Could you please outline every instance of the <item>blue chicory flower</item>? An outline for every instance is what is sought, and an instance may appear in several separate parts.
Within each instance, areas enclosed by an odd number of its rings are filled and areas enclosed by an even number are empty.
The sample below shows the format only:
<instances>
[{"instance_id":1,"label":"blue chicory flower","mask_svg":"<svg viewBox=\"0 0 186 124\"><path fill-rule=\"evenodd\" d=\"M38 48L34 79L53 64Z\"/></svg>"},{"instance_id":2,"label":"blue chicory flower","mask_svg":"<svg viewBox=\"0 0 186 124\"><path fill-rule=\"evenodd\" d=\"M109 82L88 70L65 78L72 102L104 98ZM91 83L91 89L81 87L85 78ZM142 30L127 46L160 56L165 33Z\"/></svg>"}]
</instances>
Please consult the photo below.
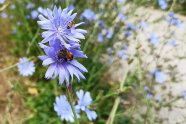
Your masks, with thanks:
<instances>
[{"instance_id":1,"label":"blue chicory flower","mask_svg":"<svg viewBox=\"0 0 186 124\"><path fill-rule=\"evenodd\" d=\"M85 78L82 73L83 72L88 72L86 68L76 60L73 57L78 57L87 58L87 56L82 54L84 53L83 52L78 50L76 50L76 48L80 48L80 45L75 43L68 45L70 44L62 44L62 42L60 46L60 42L59 39L54 39L56 40L51 40L49 43L50 46L47 46L43 44L40 44L41 48L43 48L45 52L46 56L39 56L39 58L43 61L42 65L45 66L50 65L45 75L45 77L46 79L55 78L59 75L59 83L61 86L66 78L67 84L68 86L69 82L70 75L72 80L73 82L73 75L75 75L78 79L79 82L80 80L80 78L85 79ZM73 54L72 58L71 60L67 59L63 54L66 54L66 52Z\"/></svg>"},{"instance_id":2,"label":"blue chicory flower","mask_svg":"<svg viewBox=\"0 0 186 124\"><path fill-rule=\"evenodd\" d=\"M97 40L100 42L103 42L104 40L102 33L99 33L98 36Z\"/></svg>"},{"instance_id":3,"label":"blue chicory flower","mask_svg":"<svg viewBox=\"0 0 186 124\"><path fill-rule=\"evenodd\" d=\"M124 60L127 59L127 55L124 54L122 50L118 50L118 56Z\"/></svg>"},{"instance_id":4,"label":"blue chicory flower","mask_svg":"<svg viewBox=\"0 0 186 124\"><path fill-rule=\"evenodd\" d=\"M18 70L20 74L20 75L24 76L28 76L32 75L35 71L35 68L34 63L35 62L31 61L29 63L28 58L24 57L22 59L21 57L18 65Z\"/></svg>"},{"instance_id":5,"label":"blue chicory flower","mask_svg":"<svg viewBox=\"0 0 186 124\"><path fill-rule=\"evenodd\" d=\"M0 4L3 4L5 1L6 0L0 0Z\"/></svg>"},{"instance_id":6,"label":"blue chicory flower","mask_svg":"<svg viewBox=\"0 0 186 124\"><path fill-rule=\"evenodd\" d=\"M21 24L20 20L19 22L18 20L17 25L20 26Z\"/></svg>"},{"instance_id":7,"label":"blue chicory flower","mask_svg":"<svg viewBox=\"0 0 186 124\"><path fill-rule=\"evenodd\" d=\"M126 16L122 13L120 12L117 17L119 17L117 18L124 22L125 21L127 20L127 16Z\"/></svg>"},{"instance_id":8,"label":"blue chicory flower","mask_svg":"<svg viewBox=\"0 0 186 124\"><path fill-rule=\"evenodd\" d=\"M150 42L151 44L157 46L155 45L159 45L159 40L157 36L153 33L151 33L150 36Z\"/></svg>"},{"instance_id":9,"label":"blue chicory flower","mask_svg":"<svg viewBox=\"0 0 186 124\"><path fill-rule=\"evenodd\" d=\"M47 10L42 8L43 7L38 7L38 9L37 9L39 13L41 13L43 16L47 16Z\"/></svg>"},{"instance_id":10,"label":"blue chicory flower","mask_svg":"<svg viewBox=\"0 0 186 124\"><path fill-rule=\"evenodd\" d=\"M132 35L132 32L130 30L126 30L124 33L126 37L128 37Z\"/></svg>"},{"instance_id":11,"label":"blue chicory flower","mask_svg":"<svg viewBox=\"0 0 186 124\"><path fill-rule=\"evenodd\" d=\"M1 13L2 18L7 18L8 15L4 12Z\"/></svg>"},{"instance_id":12,"label":"blue chicory flower","mask_svg":"<svg viewBox=\"0 0 186 124\"><path fill-rule=\"evenodd\" d=\"M167 17L166 15L166 21L170 24L174 25L179 28L184 28L184 27L180 20L179 20L174 12L169 12Z\"/></svg>"},{"instance_id":13,"label":"blue chicory flower","mask_svg":"<svg viewBox=\"0 0 186 124\"><path fill-rule=\"evenodd\" d=\"M35 7L35 4L33 3L29 3L26 5L26 9L30 9Z\"/></svg>"},{"instance_id":14,"label":"blue chicory flower","mask_svg":"<svg viewBox=\"0 0 186 124\"><path fill-rule=\"evenodd\" d=\"M32 19L36 19L37 18L39 13L37 12L39 11L34 10L32 11L31 12Z\"/></svg>"},{"instance_id":15,"label":"blue chicory flower","mask_svg":"<svg viewBox=\"0 0 186 124\"><path fill-rule=\"evenodd\" d=\"M183 91L182 94L184 98L185 100L186 98L186 91Z\"/></svg>"},{"instance_id":16,"label":"blue chicory flower","mask_svg":"<svg viewBox=\"0 0 186 124\"><path fill-rule=\"evenodd\" d=\"M143 29L146 29L148 27L147 23L142 20L140 23L140 27Z\"/></svg>"},{"instance_id":17,"label":"blue chicory flower","mask_svg":"<svg viewBox=\"0 0 186 124\"><path fill-rule=\"evenodd\" d=\"M41 28L47 30L42 33L42 37L45 39L41 41L43 42L41 43L45 43L53 39L57 38L62 42L69 41L67 40L79 42L81 41L78 39L85 39L84 35L83 34L87 33L86 30L79 29L75 29L75 28L84 23L80 23L72 25L72 27L69 27L68 24L73 21L76 16L76 13L75 13L72 15L71 15L73 10L72 10L68 12L68 10L67 8L62 10L60 7L58 10L56 6L55 6L53 11L52 11L49 9L47 9L47 14L46 19L43 15L39 15L40 22L39 20L38 23L40 26L41 24Z\"/></svg>"},{"instance_id":18,"label":"blue chicory flower","mask_svg":"<svg viewBox=\"0 0 186 124\"><path fill-rule=\"evenodd\" d=\"M12 4L11 7L11 9L15 9L16 8L15 4Z\"/></svg>"},{"instance_id":19,"label":"blue chicory flower","mask_svg":"<svg viewBox=\"0 0 186 124\"><path fill-rule=\"evenodd\" d=\"M97 16L96 18L96 15L93 11L89 9L85 9L83 13L81 14L80 19L81 20L85 18L86 19L89 21L93 21L96 20Z\"/></svg>"},{"instance_id":20,"label":"blue chicory flower","mask_svg":"<svg viewBox=\"0 0 186 124\"><path fill-rule=\"evenodd\" d=\"M57 115L61 117L61 120L65 120L67 121L74 122L74 115L70 105L68 101L67 100L66 96L62 95L58 97L56 97L56 103L54 103L54 109L56 113L57 111ZM76 113L78 118L79 117L81 117L77 114L79 113Z\"/></svg>"},{"instance_id":21,"label":"blue chicory flower","mask_svg":"<svg viewBox=\"0 0 186 124\"><path fill-rule=\"evenodd\" d=\"M113 33L114 33L112 29L109 29L107 33L106 38L111 39L113 35Z\"/></svg>"},{"instance_id":22,"label":"blue chicory flower","mask_svg":"<svg viewBox=\"0 0 186 124\"><path fill-rule=\"evenodd\" d=\"M167 0L158 0L158 3L161 8L162 9L166 9L167 7Z\"/></svg>"},{"instance_id":23,"label":"blue chicory flower","mask_svg":"<svg viewBox=\"0 0 186 124\"><path fill-rule=\"evenodd\" d=\"M156 70L155 69L153 73L155 77L155 78L158 83L163 83L165 81L164 77L164 73L160 71Z\"/></svg>"},{"instance_id":24,"label":"blue chicory flower","mask_svg":"<svg viewBox=\"0 0 186 124\"><path fill-rule=\"evenodd\" d=\"M152 99L153 97L153 95L149 93L147 93L146 96L148 99Z\"/></svg>"},{"instance_id":25,"label":"blue chicory flower","mask_svg":"<svg viewBox=\"0 0 186 124\"><path fill-rule=\"evenodd\" d=\"M174 46L178 44L177 43L176 40L172 40L168 41L168 43L170 46Z\"/></svg>"},{"instance_id":26,"label":"blue chicory flower","mask_svg":"<svg viewBox=\"0 0 186 124\"><path fill-rule=\"evenodd\" d=\"M74 10L75 8L74 4L71 3L68 7L69 10Z\"/></svg>"},{"instance_id":27,"label":"blue chicory flower","mask_svg":"<svg viewBox=\"0 0 186 124\"><path fill-rule=\"evenodd\" d=\"M78 104L74 107L78 110L81 110L86 112L87 115L89 120L91 121L96 119L97 117L97 115L95 111L90 111L88 108L89 104L90 106L92 102L92 99L90 95L90 92L85 92L85 94L83 90L79 90L81 91L77 91L76 94L79 100L78 99Z\"/></svg>"}]
</instances>

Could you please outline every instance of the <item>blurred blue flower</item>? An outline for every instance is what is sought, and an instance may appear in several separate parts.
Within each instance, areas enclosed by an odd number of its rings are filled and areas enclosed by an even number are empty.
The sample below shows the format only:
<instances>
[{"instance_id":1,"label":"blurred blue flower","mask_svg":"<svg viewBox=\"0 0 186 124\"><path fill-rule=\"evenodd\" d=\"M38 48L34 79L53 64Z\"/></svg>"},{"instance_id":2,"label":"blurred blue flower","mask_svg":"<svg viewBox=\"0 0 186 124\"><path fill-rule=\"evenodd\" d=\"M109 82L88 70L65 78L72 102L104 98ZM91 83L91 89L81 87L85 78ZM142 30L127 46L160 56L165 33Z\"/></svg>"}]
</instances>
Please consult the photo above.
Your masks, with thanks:
<instances>
[{"instance_id":1,"label":"blurred blue flower","mask_svg":"<svg viewBox=\"0 0 186 124\"><path fill-rule=\"evenodd\" d=\"M6 0L0 0L0 4L3 4L5 1Z\"/></svg>"},{"instance_id":2,"label":"blurred blue flower","mask_svg":"<svg viewBox=\"0 0 186 124\"><path fill-rule=\"evenodd\" d=\"M7 18L8 15L4 12L1 13L2 18Z\"/></svg>"},{"instance_id":3,"label":"blurred blue flower","mask_svg":"<svg viewBox=\"0 0 186 124\"><path fill-rule=\"evenodd\" d=\"M148 99L152 99L153 97L153 95L149 93L147 93L146 96Z\"/></svg>"},{"instance_id":4,"label":"blurred blue flower","mask_svg":"<svg viewBox=\"0 0 186 124\"><path fill-rule=\"evenodd\" d=\"M145 29L148 27L147 23L142 20L140 23L140 28Z\"/></svg>"},{"instance_id":5,"label":"blurred blue flower","mask_svg":"<svg viewBox=\"0 0 186 124\"><path fill-rule=\"evenodd\" d=\"M128 46L125 44L124 44L123 48L126 52L128 50Z\"/></svg>"},{"instance_id":6,"label":"blurred blue flower","mask_svg":"<svg viewBox=\"0 0 186 124\"><path fill-rule=\"evenodd\" d=\"M17 30L13 30L12 33L13 34L17 34Z\"/></svg>"},{"instance_id":7,"label":"blurred blue flower","mask_svg":"<svg viewBox=\"0 0 186 124\"><path fill-rule=\"evenodd\" d=\"M35 4L33 3L29 3L26 5L26 9L30 9L35 7Z\"/></svg>"},{"instance_id":8,"label":"blurred blue flower","mask_svg":"<svg viewBox=\"0 0 186 124\"><path fill-rule=\"evenodd\" d=\"M127 59L127 55L124 54L122 50L118 50L118 56L123 59L125 59L123 60Z\"/></svg>"},{"instance_id":9,"label":"blurred blue flower","mask_svg":"<svg viewBox=\"0 0 186 124\"><path fill-rule=\"evenodd\" d=\"M82 29L75 29L75 28L84 23L80 23L72 25L72 27L68 27L68 24L72 21L73 21L76 16L76 14L75 12L72 16L72 10L68 12L68 10L67 8L62 10L60 7L58 10L56 6L55 6L53 11L52 11L49 9L47 9L47 14L46 19L43 15L39 15L40 22L39 20L38 23L40 26L41 24L41 28L49 31L45 31L42 33L42 37L44 38L42 41L42 43L45 43L53 39L57 38L62 42L69 41L67 40L79 42L81 41L78 39L85 39L84 35L83 34L87 33L87 31Z\"/></svg>"},{"instance_id":10,"label":"blurred blue flower","mask_svg":"<svg viewBox=\"0 0 186 124\"><path fill-rule=\"evenodd\" d=\"M151 89L147 86L145 86L144 89L146 91L151 91Z\"/></svg>"},{"instance_id":11,"label":"blurred blue flower","mask_svg":"<svg viewBox=\"0 0 186 124\"><path fill-rule=\"evenodd\" d=\"M98 36L97 40L100 42L103 42L104 40L102 33L99 33Z\"/></svg>"},{"instance_id":12,"label":"blurred blue flower","mask_svg":"<svg viewBox=\"0 0 186 124\"><path fill-rule=\"evenodd\" d=\"M50 65L45 75L45 77L46 79L55 78L59 75L59 83L61 86L66 78L67 84L68 86L69 82L70 75L73 82L73 75L75 75L78 79L79 82L80 80L80 78L85 79L85 78L82 73L83 72L88 72L86 68L76 60L72 58L74 57L78 57L87 58L87 56L82 54L84 53L83 52L75 49L75 48L79 48L81 46L78 44L70 44L72 45L66 44L62 44L62 42L60 46L60 41L58 39L52 40L49 43L50 47L43 44L40 44L40 47L43 48L46 55L47 56L39 56L39 58L43 61L42 65L45 66ZM69 59L63 56L66 54L66 52L73 54L73 56Z\"/></svg>"},{"instance_id":13,"label":"blurred blue flower","mask_svg":"<svg viewBox=\"0 0 186 124\"><path fill-rule=\"evenodd\" d=\"M117 0L117 2L124 3L127 1L125 0Z\"/></svg>"},{"instance_id":14,"label":"blurred blue flower","mask_svg":"<svg viewBox=\"0 0 186 124\"><path fill-rule=\"evenodd\" d=\"M113 64L113 60L109 59L108 62L108 64L111 64L109 65Z\"/></svg>"},{"instance_id":15,"label":"blurred blue flower","mask_svg":"<svg viewBox=\"0 0 186 124\"><path fill-rule=\"evenodd\" d=\"M178 19L177 18L175 13L174 12L169 12L167 17L166 15L166 21L170 24L174 25L179 28L184 28L184 27L180 20Z\"/></svg>"},{"instance_id":16,"label":"blurred blue flower","mask_svg":"<svg viewBox=\"0 0 186 124\"><path fill-rule=\"evenodd\" d=\"M75 8L73 4L71 3L68 7L69 10L74 10Z\"/></svg>"},{"instance_id":17,"label":"blurred blue flower","mask_svg":"<svg viewBox=\"0 0 186 124\"><path fill-rule=\"evenodd\" d=\"M168 41L168 43L170 46L174 46L178 44L177 43L176 40L172 40Z\"/></svg>"},{"instance_id":18,"label":"blurred blue flower","mask_svg":"<svg viewBox=\"0 0 186 124\"><path fill-rule=\"evenodd\" d=\"M34 63L35 62L31 61L29 63L28 58L24 57L22 58L20 58L18 66L18 70L20 74L20 75L24 76L28 76L33 74L35 72L35 68Z\"/></svg>"},{"instance_id":19,"label":"blurred blue flower","mask_svg":"<svg viewBox=\"0 0 186 124\"><path fill-rule=\"evenodd\" d=\"M130 30L126 30L124 33L126 37L128 37L132 35L132 32Z\"/></svg>"},{"instance_id":20,"label":"blurred blue flower","mask_svg":"<svg viewBox=\"0 0 186 124\"><path fill-rule=\"evenodd\" d=\"M58 113L56 114L61 117L61 120L67 120L65 121L69 122L67 121L74 122L74 117L73 112L69 103L67 100L66 96L64 95L60 95L62 96L56 97L56 103L54 103L54 111ZM78 118L78 115L76 112L77 116Z\"/></svg>"},{"instance_id":21,"label":"blurred blue flower","mask_svg":"<svg viewBox=\"0 0 186 124\"><path fill-rule=\"evenodd\" d=\"M120 12L117 17L119 18L117 19L120 19L122 21L126 21L127 20L127 16L126 16L122 13Z\"/></svg>"},{"instance_id":22,"label":"blurred blue flower","mask_svg":"<svg viewBox=\"0 0 186 124\"><path fill-rule=\"evenodd\" d=\"M157 36L153 33L151 33L150 36L150 43L153 45L159 45L159 40Z\"/></svg>"},{"instance_id":23,"label":"blurred blue flower","mask_svg":"<svg viewBox=\"0 0 186 124\"><path fill-rule=\"evenodd\" d=\"M182 94L184 98L185 100L186 98L186 91L183 91Z\"/></svg>"},{"instance_id":24,"label":"blurred blue flower","mask_svg":"<svg viewBox=\"0 0 186 124\"><path fill-rule=\"evenodd\" d=\"M156 99L156 101L160 102L161 101L161 97L159 96L157 96Z\"/></svg>"},{"instance_id":25,"label":"blurred blue flower","mask_svg":"<svg viewBox=\"0 0 186 124\"><path fill-rule=\"evenodd\" d=\"M111 29L109 29L106 36L108 39L111 39L113 35L113 30Z\"/></svg>"},{"instance_id":26,"label":"blurred blue flower","mask_svg":"<svg viewBox=\"0 0 186 124\"><path fill-rule=\"evenodd\" d=\"M20 20L19 22L18 20L17 25L20 26L21 24Z\"/></svg>"},{"instance_id":27,"label":"blurred blue flower","mask_svg":"<svg viewBox=\"0 0 186 124\"><path fill-rule=\"evenodd\" d=\"M158 3L161 8L162 9L166 9L167 7L167 0L158 0Z\"/></svg>"},{"instance_id":28,"label":"blurred blue flower","mask_svg":"<svg viewBox=\"0 0 186 124\"><path fill-rule=\"evenodd\" d=\"M32 19L36 19L37 18L39 13L37 12L39 11L34 10L32 11L31 12Z\"/></svg>"},{"instance_id":29,"label":"blurred blue flower","mask_svg":"<svg viewBox=\"0 0 186 124\"><path fill-rule=\"evenodd\" d=\"M81 20L85 18L86 19L89 21L93 21L96 20L96 15L93 11L89 9L85 9L83 13L81 14L80 19Z\"/></svg>"},{"instance_id":30,"label":"blurred blue flower","mask_svg":"<svg viewBox=\"0 0 186 124\"><path fill-rule=\"evenodd\" d=\"M98 28L102 28L101 29L105 27L106 24L105 23L103 20L98 20Z\"/></svg>"},{"instance_id":31,"label":"blurred blue flower","mask_svg":"<svg viewBox=\"0 0 186 124\"><path fill-rule=\"evenodd\" d=\"M153 73L155 77L155 78L158 83L163 83L165 81L164 77L164 73L160 71L156 70L155 69Z\"/></svg>"},{"instance_id":32,"label":"blurred blue flower","mask_svg":"<svg viewBox=\"0 0 186 124\"><path fill-rule=\"evenodd\" d=\"M12 4L11 7L11 9L15 9L16 8L15 4Z\"/></svg>"},{"instance_id":33,"label":"blurred blue flower","mask_svg":"<svg viewBox=\"0 0 186 124\"><path fill-rule=\"evenodd\" d=\"M26 15L26 18L29 19L30 19L30 15Z\"/></svg>"},{"instance_id":34,"label":"blurred blue flower","mask_svg":"<svg viewBox=\"0 0 186 124\"><path fill-rule=\"evenodd\" d=\"M183 29L184 27L180 20L179 19L175 19L173 20L172 21L173 25L174 25L179 28Z\"/></svg>"},{"instance_id":35,"label":"blurred blue flower","mask_svg":"<svg viewBox=\"0 0 186 124\"><path fill-rule=\"evenodd\" d=\"M131 23L128 23L127 25L127 29L130 30L134 30L134 31L138 29Z\"/></svg>"},{"instance_id":36,"label":"blurred blue flower","mask_svg":"<svg viewBox=\"0 0 186 124\"><path fill-rule=\"evenodd\" d=\"M87 115L89 120L92 121L90 120L95 120L97 117L97 115L95 111L90 111L88 108L89 104L90 106L92 102L92 99L90 95L90 92L83 93L85 92L82 90L79 91L77 91L76 94L79 100L78 99L78 103L75 107L78 111L78 109L84 111L85 111Z\"/></svg>"},{"instance_id":37,"label":"blurred blue flower","mask_svg":"<svg viewBox=\"0 0 186 124\"><path fill-rule=\"evenodd\" d=\"M10 15L10 19L13 19L15 17L12 15Z\"/></svg>"}]
</instances>

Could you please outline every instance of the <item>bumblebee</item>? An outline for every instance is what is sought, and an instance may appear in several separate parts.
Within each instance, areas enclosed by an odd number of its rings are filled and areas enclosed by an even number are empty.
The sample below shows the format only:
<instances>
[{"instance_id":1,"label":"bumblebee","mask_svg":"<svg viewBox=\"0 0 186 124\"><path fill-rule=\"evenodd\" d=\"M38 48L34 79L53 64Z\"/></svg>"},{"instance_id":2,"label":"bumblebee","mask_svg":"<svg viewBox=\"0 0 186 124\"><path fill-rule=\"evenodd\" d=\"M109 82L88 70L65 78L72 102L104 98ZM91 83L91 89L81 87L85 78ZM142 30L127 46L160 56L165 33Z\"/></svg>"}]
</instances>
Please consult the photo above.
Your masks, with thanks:
<instances>
[{"instance_id":1,"label":"bumblebee","mask_svg":"<svg viewBox=\"0 0 186 124\"><path fill-rule=\"evenodd\" d=\"M57 54L58 58L62 58L66 60L67 61L72 61L73 59L73 53L71 52L66 48L64 47L66 46L62 46L62 49L57 52Z\"/></svg>"}]
</instances>

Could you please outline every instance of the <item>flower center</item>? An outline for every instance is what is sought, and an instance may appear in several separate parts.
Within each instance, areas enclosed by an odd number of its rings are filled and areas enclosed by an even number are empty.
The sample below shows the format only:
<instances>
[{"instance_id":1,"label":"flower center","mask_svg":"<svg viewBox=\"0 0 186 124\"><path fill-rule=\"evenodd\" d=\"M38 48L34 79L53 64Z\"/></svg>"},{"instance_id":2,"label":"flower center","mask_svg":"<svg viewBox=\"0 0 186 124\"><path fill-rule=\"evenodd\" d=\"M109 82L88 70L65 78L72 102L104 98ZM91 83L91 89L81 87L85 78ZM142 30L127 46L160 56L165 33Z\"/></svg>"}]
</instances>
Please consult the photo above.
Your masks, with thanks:
<instances>
[{"instance_id":1,"label":"flower center","mask_svg":"<svg viewBox=\"0 0 186 124\"><path fill-rule=\"evenodd\" d=\"M59 33L63 33L63 28L61 27L59 27L58 30Z\"/></svg>"}]
</instances>

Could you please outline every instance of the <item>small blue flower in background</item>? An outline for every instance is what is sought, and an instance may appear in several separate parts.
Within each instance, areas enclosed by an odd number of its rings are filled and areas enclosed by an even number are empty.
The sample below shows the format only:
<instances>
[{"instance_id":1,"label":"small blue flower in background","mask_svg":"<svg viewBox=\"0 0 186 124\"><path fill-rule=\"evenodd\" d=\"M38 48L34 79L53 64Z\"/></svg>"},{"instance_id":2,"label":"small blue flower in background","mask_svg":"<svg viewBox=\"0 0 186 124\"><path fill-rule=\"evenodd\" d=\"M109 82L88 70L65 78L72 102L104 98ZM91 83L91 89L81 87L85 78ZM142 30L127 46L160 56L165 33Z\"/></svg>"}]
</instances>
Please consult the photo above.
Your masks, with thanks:
<instances>
[{"instance_id":1,"label":"small blue flower in background","mask_svg":"<svg viewBox=\"0 0 186 124\"><path fill-rule=\"evenodd\" d=\"M147 86L145 86L144 89L146 91L151 91L151 89Z\"/></svg>"},{"instance_id":2,"label":"small blue flower in background","mask_svg":"<svg viewBox=\"0 0 186 124\"><path fill-rule=\"evenodd\" d=\"M11 7L11 9L15 9L16 8L15 4L12 4Z\"/></svg>"},{"instance_id":3,"label":"small blue flower in background","mask_svg":"<svg viewBox=\"0 0 186 124\"><path fill-rule=\"evenodd\" d=\"M90 111L88 108L89 104L90 106L92 102L92 99L90 95L90 92L85 92L85 94L83 90L79 90L81 91L77 91L76 94L79 100L78 99L78 103L75 107L78 111L78 109L84 111L85 111L87 115L89 120L91 121L96 119L97 117L97 115L95 111Z\"/></svg>"},{"instance_id":4,"label":"small blue flower in background","mask_svg":"<svg viewBox=\"0 0 186 124\"><path fill-rule=\"evenodd\" d=\"M140 23L140 28L145 29L148 27L147 23L142 20Z\"/></svg>"},{"instance_id":5,"label":"small blue flower in background","mask_svg":"<svg viewBox=\"0 0 186 124\"><path fill-rule=\"evenodd\" d=\"M176 40L172 40L168 41L168 43L170 46L174 46L178 44L177 43Z\"/></svg>"},{"instance_id":6,"label":"small blue flower in background","mask_svg":"<svg viewBox=\"0 0 186 124\"><path fill-rule=\"evenodd\" d=\"M114 33L112 29L109 29L107 32L106 38L107 37L109 39L111 39L113 35L113 33Z\"/></svg>"},{"instance_id":7,"label":"small blue flower in background","mask_svg":"<svg viewBox=\"0 0 186 124\"><path fill-rule=\"evenodd\" d=\"M10 19L13 19L15 17L12 15L10 15Z\"/></svg>"},{"instance_id":8,"label":"small blue flower in background","mask_svg":"<svg viewBox=\"0 0 186 124\"><path fill-rule=\"evenodd\" d=\"M174 25L179 28L183 29L184 27L180 20L177 18L175 13L174 12L170 12L169 12L167 17L166 15L166 21L170 24Z\"/></svg>"},{"instance_id":9,"label":"small blue flower in background","mask_svg":"<svg viewBox=\"0 0 186 124\"><path fill-rule=\"evenodd\" d=\"M67 121L74 122L74 117L73 112L69 103L67 100L66 96L62 95L58 97L56 97L56 103L54 103L54 109L56 113L57 111L57 115L61 117L61 120L66 120ZM81 117L78 115L77 113L77 117Z\"/></svg>"},{"instance_id":10,"label":"small blue flower in background","mask_svg":"<svg viewBox=\"0 0 186 124\"><path fill-rule=\"evenodd\" d=\"M39 58L43 61L42 65L45 66L50 65L45 75L45 77L46 79L55 78L59 75L59 83L61 86L66 78L67 84L68 86L69 82L70 75L73 82L73 75L75 75L78 79L79 82L80 80L80 78L85 79L85 78L82 73L83 72L88 72L86 68L76 60L73 57L78 57L87 58L87 56L82 54L84 53L83 52L75 49L80 47L80 45L78 44L70 44L72 45L66 44L61 44L60 46L60 41L57 39L56 39L49 42L50 47L43 44L40 44L40 47L43 48L46 55L47 56L39 56ZM67 52L71 52L73 54L72 58L72 60L69 60L62 55Z\"/></svg>"},{"instance_id":11,"label":"small blue flower in background","mask_svg":"<svg viewBox=\"0 0 186 124\"><path fill-rule=\"evenodd\" d=\"M73 4L71 3L68 7L69 10L74 10L75 8Z\"/></svg>"},{"instance_id":12,"label":"small blue flower in background","mask_svg":"<svg viewBox=\"0 0 186 124\"><path fill-rule=\"evenodd\" d=\"M125 44L124 44L123 48L126 52L128 50L128 46Z\"/></svg>"},{"instance_id":13,"label":"small blue flower in background","mask_svg":"<svg viewBox=\"0 0 186 124\"><path fill-rule=\"evenodd\" d=\"M30 9L35 7L35 4L33 3L29 3L26 5L26 9Z\"/></svg>"},{"instance_id":14,"label":"small blue flower in background","mask_svg":"<svg viewBox=\"0 0 186 124\"><path fill-rule=\"evenodd\" d=\"M37 18L39 13L37 12L39 11L34 10L32 11L31 12L32 19L36 19Z\"/></svg>"},{"instance_id":15,"label":"small blue flower in background","mask_svg":"<svg viewBox=\"0 0 186 124\"><path fill-rule=\"evenodd\" d=\"M167 7L167 0L158 0L158 3L161 8L162 9L166 9Z\"/></svg>"},{"instance_id":16,"label":"small blue flower in background","mask_svg":"<svg viewBox=\"0 0 186 124\"><path fill-rule=\"evenodd\" d=\"M2 18L7 18L9 16L4 12L1 13Z\"/></svg>"},{"instance_id":17,"label":"small blue flower in background","mask_svg":"<svg viewBox=\"0 0 186 124\"><path fill-rule=\"evenodd\" d=\"M25 57L22 58L21 57L18 65L18 70L20 74L20 75L24 76L28 76L33 74L35 71L35 69L34 62L32 61L29 62L27 58Z\"/></svg>"},{"instance_id":18,"label":"small blue flower in background","mask_svg":"<svg viewBox=\"0 0 186 124\"><path fill-rule=\"evenodd\" d=\"M120 12L117 17L119 18L117 19L120 19L122 21L126 21L127 20L127 16L126 16L122 13Z\"/></svg>"},{"instance_id":19,"label":"small blue flower in background","mask_svg":"<svg viewBox=\"0 0 186 124\"><path fill-rule=\"evenodd\" d=\"M21 24L20 20L19 22L18 20L17 25L20 26Z\"/></svg>"},{"instance_id":20,"label":"small blue flower in background","mask_svg":"<svg viewBox=\"0 0 186 124\"><path fill-rule=\"evenodd\" d=\"M103 42L104 40L102 33L99 33L98 36L97 40L100 42Z\"/></svg>"},{"instance_id":21,"label":"small blue flower in background","mask_svg":"<svg viewBox=\"0 0 186 124\"><path fill-rule=\"evenodd\" d=\"M182 94L184 98L185 100L186 98L186 91L183 91Z\"/></svg>"},{"instance_id":22,"label":"small blue flower in background","mask_svg":"<svg viewBox=\"0 0 186 124\"><path fill-rule=\"evenodd\" d=\"M160 102L161 101L161 97L159 96L157 96L156 99L156 101Z\"/></svg>"},{"instance_id":23,"label":"small blue flower in background","mask_svg":"<svg viewBox=\"0 0 186 124\"><path fill-rule=\"evenodd\" d=\"M157 36L153 33L151 33L150 36L150 43L153 45L159 45L159 40Z\"/></svg>"},{"instance_id":24,"label":"small blue flower in background","mask_svg":"<svg viewBox=\"0 0 186 124\"><path fill-rule=\"evenodd\" d=\"M98 28L102 29L103 28L104 28L106 24L105 24L104 20L98 20Z\"/></svg>"},{"instance_id":25,"label":"small blue flower in background","mask_svg":"<svg viewBox=\"0 0 186 124\"><path fill-rule=\"evenodd\" d=\"M155 77L155 78L158 83L163 83L165 81L164 77L164 73L160 71L156 70L155 69L153 73Z\"/></svg>"},{"instance_id":26,"label":"small blue flower in background","mask_svg":"<svg viewBox=\"0 0 186 124\"><path fill-rule=\"evenodd\" d=\"M97 16L96 18L96 15L93 11L89 9L85 9L83 13L81 14L80 19L81 20L85 18L86 19L89 21L93 21L96 20Z\"/></svg>"},{"instance_id":27,"label":"small blue flower in background","mask_svg":"<svg viewBox=\"0 0 186 124\"><path fill-rule=\"evenodd\" d=\"M108 62L108 64L111 64L109 65L113 64L113 60L109 59Z\"/></svg>"},{"instance_id":28,"label":"small blue flower in background","mask_svg":"<svg viewBox=\"0 0 186 124\"><path fill-rule=\"evenodd\" d=\"M124 54L122 50L118 50L118 56L124 60L127 59L127 55Z\"/></svg>"},{"instance_id":29,"label":"small blue flower in background","mask_svg":"<svg viewBox=\"0 0 186 124\"><path fill-rule=\"evenodd\" d=\"M17 34L17 30L13 30L12 33L13 34Z\"/></svg>"},{"instance_id":30,"label":"small blue flower in background","mask_svg":"<svg viewBox=\"0 0 186 124\"><path fill-rule=\"evenodd\" d=\"M146 96L148 99L152 99L154 96L152 94L148 93L147 92Z\"/></svg>"},{"instance_id":31,"label":"small blue flower in background","mask_svg":"<svg viewBox=\"0 0 186 124\"><path fill-rule=\"evenodd\" d=\"M0 4L3 4L5 1L6 0L0 0Z\"/></svg>"},{"instance_id":32,"label":"small blue flower in background","mask_svg":"<svg viewBox=\"0 0 186 124\"><path fill-rule=\"evenodd\" d=\"M131 23L128 23L127 25L127 29L130 30L134 30L134 31L138 29Z\"/></svg>"},{"instance_id":33,"label":"small blue flower in background","mask_svg":"<svg viewBox=\"0 0 186 124\"><path fill-rule=\"evenodd\" d=\"M128 37L132 35L132 32L130 30L126 30L124 33L126 37Z\"/></svg>"},{"instance_id":34,"label":"small blue flower in background","mask_svg":"<svg viewBox=\"0 0 186 124\"><path fill-rule=\"evenodd\" d=\"M26 18L29 19L30 19L30 15L26 15Z\"/></svg>"},{"instance_id":35,"label":"small blue flower in background","mask_svg":"<svg viewBox=\"0 0 186 124\"><path fill-rule=\"evenodd\" d=\"M45 43L53 39L58 38L61 42L65 43L65 41L73 41L80 42L79 38L80 39L85 39L84 35L83 34L87 33L87 31L82 29L75 29L75 28L84 23L80 23L72 25L72 27L68 27L68 24L73 21L76 16L76 13L72 14L72 12L73 10L68 11L68 9L67 8L62 10L60 7L58 10L56 6L55 6L53 11L52 11L49 9L47 9L47 14L46 19L43 15L39 15L40 22L39 20L38 23L40 26L41 24L41 28L47 30L42 33L42 37L45 38L40 42Z\"/></svg>"},{"instance_id":36,"label":"small blue flower in background","mask_svg":"<svg viewBox=\"0 0 186 124\"><path fill-rule=\"evenodd\" d=\"M172 21L173 25L174 25L179 28L183 29L184 27L180 20L179 19L175 19Z\"/></svg>"},{"instance_id":37,"label":"small blue flower in background","mask_svg":"<svg viewBox=\"0 0 186 124\"><path fill-rule=\"evenodd\" d=\"M117 2L124 3L127 1L125 0L117 0Z\"/></svg>"}]
</instances>

